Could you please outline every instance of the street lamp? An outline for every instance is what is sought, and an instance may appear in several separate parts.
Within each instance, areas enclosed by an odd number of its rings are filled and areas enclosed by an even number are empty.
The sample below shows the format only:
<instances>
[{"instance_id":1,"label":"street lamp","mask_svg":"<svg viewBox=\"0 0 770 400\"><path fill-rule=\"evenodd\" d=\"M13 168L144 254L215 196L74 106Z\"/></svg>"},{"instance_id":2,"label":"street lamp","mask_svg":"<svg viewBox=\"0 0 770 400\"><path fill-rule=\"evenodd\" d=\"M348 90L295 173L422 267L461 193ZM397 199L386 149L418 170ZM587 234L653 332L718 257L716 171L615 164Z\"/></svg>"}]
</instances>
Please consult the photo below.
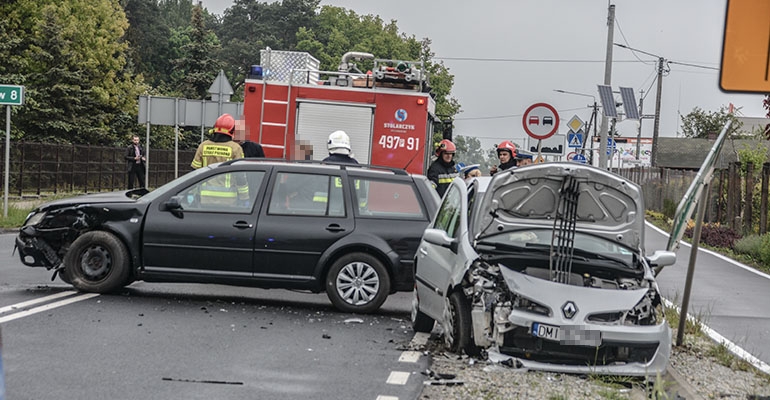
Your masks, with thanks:
<instances>
[{"instance_id":1,"label":"street lamp","mask_svg":"<svg viewBox=\"0 0 770 400\"><path fill-rule=\"evenodd\" d=\"M586 129L586 139L587 138L593 124L594 132L594 137L597 135L596 120L598 113L598 106L595 95L576 92L562 90L560 89L554 89L555 92L580 96L586 97L590 97L593 99L592 110L592 114ZM587 140L584 140L582 146L581 153L584 154L585 152L585 145ZM591 153L591 159L593 162L593 153ZM593 142L591 147L593 148Z\"/></svg>"}]
</instances>

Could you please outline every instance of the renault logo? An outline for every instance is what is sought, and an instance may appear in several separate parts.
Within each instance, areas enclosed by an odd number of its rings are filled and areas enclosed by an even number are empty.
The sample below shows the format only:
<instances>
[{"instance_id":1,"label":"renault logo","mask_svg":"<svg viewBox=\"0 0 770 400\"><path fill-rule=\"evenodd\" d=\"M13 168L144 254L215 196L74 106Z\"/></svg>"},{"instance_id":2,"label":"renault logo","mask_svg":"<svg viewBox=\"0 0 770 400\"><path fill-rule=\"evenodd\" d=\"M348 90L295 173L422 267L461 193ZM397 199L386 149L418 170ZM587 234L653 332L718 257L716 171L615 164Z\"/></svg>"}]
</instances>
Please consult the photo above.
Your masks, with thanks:
<instances>
[{"instance_id":1,"label":"renault logo","mask_svg":"<svg viewBox=\"0 0 770 400\"><path fill-rule=\"evenodd\" d=\"M564 317L568 319L572 319L576 314L578 310L577 306L571 301L568 301L561 307Z\"/></svg>"}]
</instances>

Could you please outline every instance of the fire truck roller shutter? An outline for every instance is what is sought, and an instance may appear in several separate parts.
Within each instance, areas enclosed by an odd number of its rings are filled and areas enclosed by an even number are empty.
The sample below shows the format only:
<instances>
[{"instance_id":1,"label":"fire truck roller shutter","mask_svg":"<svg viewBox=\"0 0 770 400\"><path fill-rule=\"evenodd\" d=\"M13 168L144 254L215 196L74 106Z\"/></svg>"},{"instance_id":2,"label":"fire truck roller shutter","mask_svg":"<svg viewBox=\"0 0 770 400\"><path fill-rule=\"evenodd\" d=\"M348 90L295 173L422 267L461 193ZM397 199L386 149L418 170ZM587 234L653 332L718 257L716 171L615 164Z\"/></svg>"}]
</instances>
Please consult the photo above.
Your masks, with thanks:
<instances>
[{"instance_id":1,"label":"fire truck roller shutter","mask_svg":"<svg viewBox=\"0 0 770 400\"><path fill-rule=\"evenodd\" d=\"M372 104L345 104L310 101L302 101L298 100L296 142L303 140L313 145L313 160L321 160L328 156L327 143L329 134L337 130L344 130L350 138L352 155L360 164L368 164L370 159L374 108Z\"/></svg>"}]
</instances>

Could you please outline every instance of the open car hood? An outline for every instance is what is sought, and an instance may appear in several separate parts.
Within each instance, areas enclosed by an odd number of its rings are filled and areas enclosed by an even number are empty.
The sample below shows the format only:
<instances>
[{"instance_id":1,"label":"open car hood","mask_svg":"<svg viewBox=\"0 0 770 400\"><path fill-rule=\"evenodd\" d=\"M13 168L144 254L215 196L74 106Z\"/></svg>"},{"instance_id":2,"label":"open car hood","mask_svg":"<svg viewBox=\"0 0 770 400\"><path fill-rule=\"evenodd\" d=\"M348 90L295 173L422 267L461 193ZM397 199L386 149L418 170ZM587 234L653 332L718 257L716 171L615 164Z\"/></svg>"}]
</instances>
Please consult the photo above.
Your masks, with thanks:
<instances>
[{"instance_id":1,"label":"open car hood","mask_svg":"<svg viewBox=\"0 0 770 400\"><path fill-rule=\"evenodd\" d=\"M575 225L575 229L582 232L601 236L609 240L623 244L631 248L643 250L644 214L643 197L639 186L619 176L591 166L568 162L554 162L531 165L501 172L494 176L482 197L480 211L472 223L474 236L478 238L503 232L535 227L550 228L562 226L561 221L556 221L563 184L570 177L574 178L578 192Z\"/></svg>"}]
</instances>

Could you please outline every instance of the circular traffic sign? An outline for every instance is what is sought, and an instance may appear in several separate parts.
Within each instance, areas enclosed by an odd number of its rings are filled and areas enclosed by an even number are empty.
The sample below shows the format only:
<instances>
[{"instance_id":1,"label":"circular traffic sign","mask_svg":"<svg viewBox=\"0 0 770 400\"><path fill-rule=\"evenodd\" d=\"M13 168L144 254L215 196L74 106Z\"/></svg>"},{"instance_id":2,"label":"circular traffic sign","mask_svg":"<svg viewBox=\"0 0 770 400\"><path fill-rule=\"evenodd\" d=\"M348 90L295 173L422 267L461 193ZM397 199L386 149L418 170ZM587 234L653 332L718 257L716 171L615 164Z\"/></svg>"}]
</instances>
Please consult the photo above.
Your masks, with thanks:
<instances>
[{"instance_id":1,"label":"circular traffic sign","mask_svg":"<svg viewBox=\"0 0 770 400\"><path fill-rule=\"evenodd\" d=\"M557 132L559 124L559 117L555 108L548 104L544 103L537 103L530 106L524 113L522 121L525 132L531 137L538 140L547 139Z\"/></svg>"}]
</instances>

